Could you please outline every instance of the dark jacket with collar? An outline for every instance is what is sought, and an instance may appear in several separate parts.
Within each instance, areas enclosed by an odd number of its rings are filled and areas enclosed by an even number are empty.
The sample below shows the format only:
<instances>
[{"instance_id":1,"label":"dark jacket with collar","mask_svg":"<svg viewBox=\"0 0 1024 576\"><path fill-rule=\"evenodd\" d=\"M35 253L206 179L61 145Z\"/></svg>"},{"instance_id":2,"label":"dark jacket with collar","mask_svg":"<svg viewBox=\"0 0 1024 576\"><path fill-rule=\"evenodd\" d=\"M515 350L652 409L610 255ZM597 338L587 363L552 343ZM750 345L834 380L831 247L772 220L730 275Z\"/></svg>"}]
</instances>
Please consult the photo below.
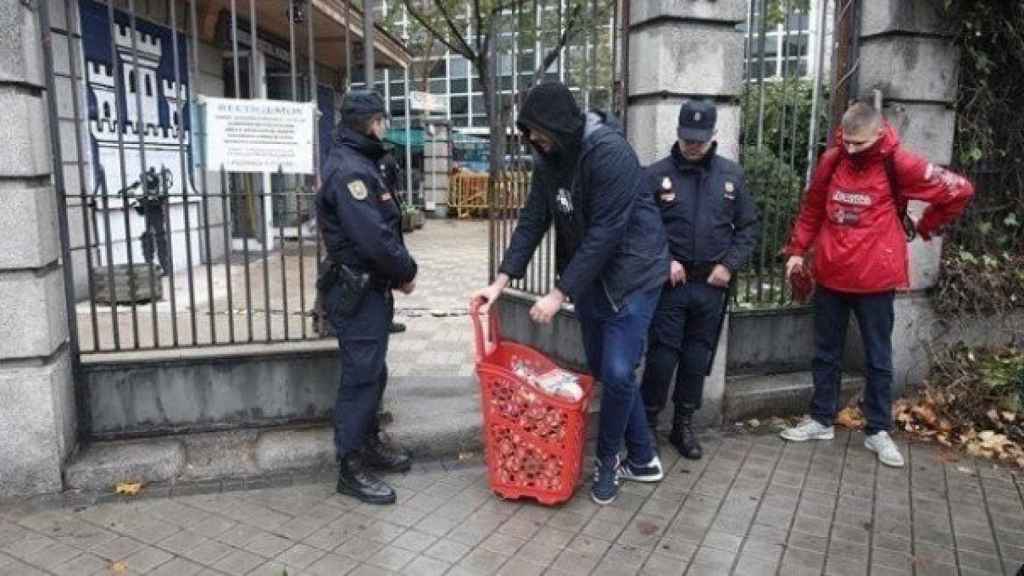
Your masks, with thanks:
<instances>
[{"instance_id":1,"label":"dark jacket with collar","mask_svg":"<svg viewBox=\"0 0 1024 576\"><path fill-rule=\"evenodd\" d=\"M625 298L636 291L659 287L668 277L668 254L663 227L653 197L643 188L642 171L635 153L626 141L620 127L611 115L595 112L588 113L577 129L573 129L574 119L571 114L548 115L529 106L529 98L519 118L522 127L540 126L558 139L561 152L556 160L538 154L526 204L522 211L500 269L512 278L523 277L532 255L553 221L556 229L556 287L575 300L588 289L601 288L614 307L621 306Z\"/></svg>"},{"instance_id":2,"label":"dark jacket with collar","mask_svg":"<svg viewBox=\"0 0 1024 576\"><path fill-rule=\"evenodd\" d=\"M705 267L721 263L734 274L749 261L760 233L759 212L753 198L746 188L743 170L738 164L716 154L717 143L701 161L691 162L683 157L677 145L673 145L670 155L646 168L646 188L659 205L667 236L672 258L680 263Z\"/></svg>"},{"instance_id":3,"label":"dark jacket with collar","mask_svg":"<svg viewBox=\"0 0 1024 576\"><path fill-rule=\"evenodd\" d=\"M384 150L379 141L343 127L339 132L323 170L323 183L316 198L318 218L328 255L332 260L369 273L379 282L397 286L414 280L418 266L405 247L401 229L401 215L397 199L385 183L379 166Z\"/></svg>"}]
</instances>

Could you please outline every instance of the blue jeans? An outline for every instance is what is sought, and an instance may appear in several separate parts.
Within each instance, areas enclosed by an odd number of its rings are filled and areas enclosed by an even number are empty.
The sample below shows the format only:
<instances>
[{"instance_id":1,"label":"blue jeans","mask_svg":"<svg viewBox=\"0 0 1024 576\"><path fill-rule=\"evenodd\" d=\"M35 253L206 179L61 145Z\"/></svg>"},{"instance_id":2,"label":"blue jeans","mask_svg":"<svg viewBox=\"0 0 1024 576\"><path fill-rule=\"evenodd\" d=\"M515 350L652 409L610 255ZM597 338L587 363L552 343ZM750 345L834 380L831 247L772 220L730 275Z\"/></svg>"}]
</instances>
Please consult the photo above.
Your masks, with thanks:
<instances>
[{"instance_id":1,"label":"blue jeans","mask_svg":"<svg viewBox=\"0 0 1024 576\"><path fill-rule=\"evenodd\" d=\"M643 353L650 323L659 298L660 288L629 295L617 311L613 307L599 284L579 297L574 307L581 325L584 347L591 372L602 383L602 393L597 451L597 457L605 463L616 456L625 440L628 457L633 463L647 463L655 454L653 440L648 429L642 396L635 372Z\"/></svg>"},{"instance_id":2,"label":"blue jeans","mask_svg":"<svg viewBox=\"0 0 1024 576\"><path fill-rule=\"evenodd\" d=\"M825 426L831 426L839 408L843 349L851 310L855 316L862 336L866 359L866 383L864 391L863 409L866 421L865 433L869 435L891 429L891 386L893 378L892 349L892 334L894 323L894 291L872 294L852 294L833 291L818 285L814 298L815 354L813 365L814 391L811 406L811 417Z\"/></svg>"}]
</instances>

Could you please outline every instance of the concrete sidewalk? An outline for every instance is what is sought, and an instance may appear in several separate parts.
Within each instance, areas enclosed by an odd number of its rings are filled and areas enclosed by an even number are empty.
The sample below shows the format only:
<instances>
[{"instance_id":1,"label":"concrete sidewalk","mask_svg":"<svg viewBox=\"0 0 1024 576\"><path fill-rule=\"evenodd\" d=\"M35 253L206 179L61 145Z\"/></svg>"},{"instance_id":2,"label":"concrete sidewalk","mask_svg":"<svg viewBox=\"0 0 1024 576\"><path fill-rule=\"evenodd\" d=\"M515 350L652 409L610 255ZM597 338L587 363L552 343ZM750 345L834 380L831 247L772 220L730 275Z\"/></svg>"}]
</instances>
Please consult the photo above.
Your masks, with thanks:
<instances>
[{"instance_id":1,"label":"concrete sidewalk","mask_svg":"<svg viewBox=\"0 0 1024 576\"><path fill-rule=\"evenodd\" d=\"M707 456L700 462L677 460L671 447L661 447L668 474L661 484L625 483L618 499L609 507L592 504L587 481L572 501L558 508L502 501L489 492L482 463L419 463L412 473L390 478L399 489L400 503L392 507L369 507L333 493L333 470L240 481L184 484L146 491L133 500L95 502L96 495L66 493L62 498L0 504L0 574L13 576L150 574L171 576L216 575L318 576L386 574L517 575L822 574L1015 575L1024 561L1024 479L988 462L959 459L931 445L904 445L909 466L899 470L881 467L863 447L861 433L840 432L832 443L788 444L771 435L707 435Z\"/></svg>"}]
</instances>

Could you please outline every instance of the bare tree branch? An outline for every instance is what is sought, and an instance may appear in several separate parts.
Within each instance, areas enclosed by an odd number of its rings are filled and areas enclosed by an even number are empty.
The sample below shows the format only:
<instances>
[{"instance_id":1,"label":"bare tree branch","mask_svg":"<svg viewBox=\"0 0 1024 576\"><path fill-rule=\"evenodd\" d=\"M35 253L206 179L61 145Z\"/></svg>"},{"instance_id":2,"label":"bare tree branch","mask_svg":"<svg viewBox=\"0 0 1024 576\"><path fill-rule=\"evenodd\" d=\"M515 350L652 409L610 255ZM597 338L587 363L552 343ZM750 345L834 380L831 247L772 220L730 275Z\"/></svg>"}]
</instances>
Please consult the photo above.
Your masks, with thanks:
<instances>
[{"instance_id":1,"label":"bare tree branch","mask_svg":"<svg viewBox=\"0 0 1024 576\"><path fill-rule=\"evenodd\" d=\"M531 85L537 85L540 80L551 65L558 57L561 51L566 45L570 39L574 37L577 31L577 25L582 8L582 4L575 4L568 20L556 45L545 54L541 64L535 72Z\"/></svg>"},{"instance_id":2,"label":"bare tree branch","mask_svg":"<svg viewBox=\"0 0 1024 576\"><path fill-rule=\"evenodd\" d=\"M454 39L454 41L439 31L422 12L413 6L413 0L402 0L410 15L432 35L445 45L448 49L465 57L470 60L474 60L477 56L458 29L440 0L434 0L433 4L437 7Z\"/></svg>"},{"instance_id":3,"label":"bare tree branch","mask_svg":"<svg viewBox=\"0 0 1024 576\"><path fill-rule=\"evenodd\" d=\"M486 55L486 45L481 48L481 38L483 34L482 16L481 9L480 0L473 0L474 16L475 22L476 44L478 52L483 55Z\"/></svg>"}]
</instances>

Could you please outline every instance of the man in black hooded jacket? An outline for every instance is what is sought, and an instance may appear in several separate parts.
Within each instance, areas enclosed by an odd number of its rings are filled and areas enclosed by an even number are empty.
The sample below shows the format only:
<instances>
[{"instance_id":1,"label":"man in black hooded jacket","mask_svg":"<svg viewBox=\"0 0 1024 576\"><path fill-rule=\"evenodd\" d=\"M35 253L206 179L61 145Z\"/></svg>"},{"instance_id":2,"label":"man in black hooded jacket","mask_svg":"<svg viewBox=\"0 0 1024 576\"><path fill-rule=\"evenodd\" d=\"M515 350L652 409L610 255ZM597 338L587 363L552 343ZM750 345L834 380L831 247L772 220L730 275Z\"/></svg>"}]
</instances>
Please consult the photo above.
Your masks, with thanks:
<instances>
[{"instance_id":1,"label":"man in black hooded jacket","mask_svg":"<svg viewBox=\"0 0 1024 576\"><path fill-rule=\"evenodd\" d=\"M652 482L664 477L647 424L638 382L634 377L661 289L669 274L669 259L662 222L652 196L644 192L641 165L612 116L598 112L582 114L568 89L562 83L546 83L533 88L527 96L516 124L533 146L536 157L531 189L494 283L473 295L476 299L494 303L512 278L522 278L533 253L553 221L556 229L556 268L558 276L553 290L534 305L529 315L538 323L549 323L568 297L572 299L581 325L585 351L591 371L603 383L597 458L592 498L600 504L610 503L617 495L619 478ZM618 455L624 440L628 457L621 463Z\"/></svg>"}]
</instances>

